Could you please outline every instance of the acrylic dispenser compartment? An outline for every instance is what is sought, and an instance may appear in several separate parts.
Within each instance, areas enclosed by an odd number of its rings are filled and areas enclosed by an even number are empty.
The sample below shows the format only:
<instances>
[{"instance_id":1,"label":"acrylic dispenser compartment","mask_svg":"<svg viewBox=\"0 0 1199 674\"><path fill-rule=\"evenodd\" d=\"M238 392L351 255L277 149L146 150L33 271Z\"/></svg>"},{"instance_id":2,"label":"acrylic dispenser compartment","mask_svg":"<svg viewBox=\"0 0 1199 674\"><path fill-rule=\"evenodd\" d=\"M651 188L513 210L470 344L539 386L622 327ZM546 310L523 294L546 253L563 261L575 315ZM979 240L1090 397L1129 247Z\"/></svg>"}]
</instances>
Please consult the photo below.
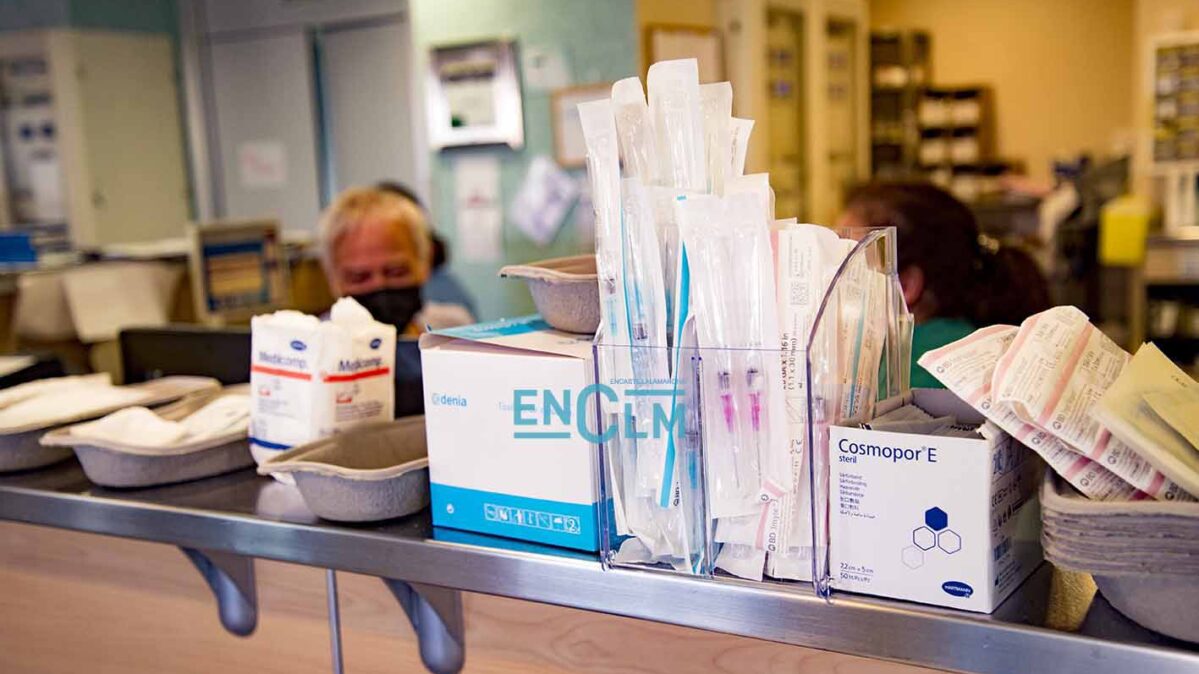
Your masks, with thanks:
<instances>
[{"instance_id":1,"label":"acrylic dispenser compartment","mask_svg":"<svg viewBox=\"0 0 1199 674\"><path fill-rule=\"evenodd\" d=\"M600 454L601 554L605 567L629 567L715 578L814 582L819 593L828 593L828 435L830 425L869 419L878 400L906 392L912 328L895 272L894 229L839 231L849 252L831 275L802 290L784 286L779 303L780 332L776 341L715 347L703 343L703 303L692 303L675 346L606 344L603 325L594 348L597 387L594 424Z\"/></svg>"}]
</instances>

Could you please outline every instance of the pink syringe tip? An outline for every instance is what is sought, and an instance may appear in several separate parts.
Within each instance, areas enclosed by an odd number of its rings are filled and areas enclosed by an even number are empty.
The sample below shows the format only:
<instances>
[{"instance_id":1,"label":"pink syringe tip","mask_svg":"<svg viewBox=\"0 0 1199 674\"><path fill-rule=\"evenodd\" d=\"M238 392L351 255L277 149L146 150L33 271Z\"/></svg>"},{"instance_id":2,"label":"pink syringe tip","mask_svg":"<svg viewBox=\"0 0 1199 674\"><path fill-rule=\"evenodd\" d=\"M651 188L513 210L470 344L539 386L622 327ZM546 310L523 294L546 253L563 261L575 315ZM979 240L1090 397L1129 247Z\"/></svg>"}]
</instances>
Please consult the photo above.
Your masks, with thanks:
<instances>
[{"instance_id":1,"label":"pink syringe tip","mask_svg":"<svg viewBox=\"0 0 1199 674\"><path fill-rule=\"evenodd\" d=\"M751 407L751 418L753 430L756 432L760 430L761 422L761 393L750 393Z\"/></svg>"},{"instance_id":2,"label":"pink syringe tip","mask_svg":"<svg viewBox=\"0 0 1199 674\"><path fill-rule=\"evenodd\" d=\"M721 393L722 409L728 431L732 433L734 429L734 413L732 395L731 393Z\"/></svg>"}]
</instances>

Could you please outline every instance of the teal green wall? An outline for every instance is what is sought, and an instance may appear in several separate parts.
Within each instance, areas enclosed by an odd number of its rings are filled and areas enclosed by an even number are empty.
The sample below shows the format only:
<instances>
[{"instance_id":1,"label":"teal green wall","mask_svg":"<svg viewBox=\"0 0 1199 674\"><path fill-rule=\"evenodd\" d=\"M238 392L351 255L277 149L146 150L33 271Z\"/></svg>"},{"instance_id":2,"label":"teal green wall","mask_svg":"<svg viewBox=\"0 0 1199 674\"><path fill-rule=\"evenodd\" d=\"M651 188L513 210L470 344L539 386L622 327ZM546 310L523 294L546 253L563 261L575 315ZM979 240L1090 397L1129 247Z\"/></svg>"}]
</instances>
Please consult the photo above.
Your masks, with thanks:
<instances>
[{"instance_id":1,"label":"teal green wall","mask_svg":"<svg viewBox=\"0 0 1199 674\"><path fill-rule=\"evenodd\" d=\"M71 27L137 31L176 34L177 28L175 0L0 0L0 31Z\"/></svg>"},{"instance_id":2,"label":"teal green wall","mask_svg":"<svg viewBox=\"0 0 1199 674\"><path fill-rule=\"evenodd\" d=\"M69 3L65 0L0 0L0 30L22 30L65 26L69 24Z\"/></svg>"},{"instance_id":3,"label":"teal green wall","mask_svg":"<svg viewBox=\"0 0 1199 674\"><path fill-rule=\"evenodd\" d=\"M436 44L501 37L516 39L518 50L525 45L562 50L571 69L575 84L614 80L637 73L638 49L634 0L412 0L411 10L415 48L423 53ZM591 241L581 241L573 225L573 213L567 216L566 223L550 246L538 247L504 218L501 258L497 263L469 263L455 258L454 249L459 236L454 218L454 192L453 159L467 153L493 153L501 159L501 192L505 209L518 190L529 162L539 154L553 155L549 92L533 92L526 89L523 94L525 145L519 152L502 147L448 149L434 154L430 162L433 216L437 230L451 242L451 268L476 298L482 321L534 311L523 282L497 279L496 272L501 265L591 251Z\"/></svg>"},{"instance_id":4,"label":"teal green wall","mask_svg":"<svg viewBox=\"0 0 1199 674\"><path fill-rule=\"evenodd\" d=\"M70 24L75 27L84 28L96 28L157 33L177 34L178 26L175 0L70 0Z\"/></svg>"}]
</instances>

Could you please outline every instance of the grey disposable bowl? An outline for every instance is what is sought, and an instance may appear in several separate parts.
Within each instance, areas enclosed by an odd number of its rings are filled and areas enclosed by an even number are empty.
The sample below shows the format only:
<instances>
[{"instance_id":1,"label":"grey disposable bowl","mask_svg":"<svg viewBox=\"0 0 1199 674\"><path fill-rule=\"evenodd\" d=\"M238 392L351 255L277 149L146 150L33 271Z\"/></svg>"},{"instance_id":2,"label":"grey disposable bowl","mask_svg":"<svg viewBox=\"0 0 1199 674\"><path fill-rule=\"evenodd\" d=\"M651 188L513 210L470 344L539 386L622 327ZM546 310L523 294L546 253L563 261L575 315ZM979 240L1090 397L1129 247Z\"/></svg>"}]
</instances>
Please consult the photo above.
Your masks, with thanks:
<instances>
[{"instance_id":1,"label":"grey disposable bowl","mask_svg":"<svg viewBox=\"0 0 1199 674\"><path fill-rule=\"evenodd\" d=\"M1119 612L1142 626L1180 640L1199 643L1199 580L1192 576L1146 575L1106 576L1095 575L1094 579L1099 590L1107 601Z\"/></svg>"},{"instance_id":2,"label":"grey disposable bowl","mask_svg":"<svg viewBox=\"0 0 1199 674\"><path fill-rule=\"evenodd\" d=\"M39 440L48 429L43 428L7 435L0 435L0 473L34 469L51 465L69 458L72 454L72 449L63 447L45 447L40 445Z\"/></svg>"},{"instance_id":3,"label":"grey disposable bowl","mask_svg":"<svg viewBox=\"0 0 1199 674\"><path fill-rule=\"evenodd\" d=\"M78 422L103 416L117 410L121 406L115 406L109 409L96 410L89 414L63 419L59 422L40 427L16 429L14 433L0 433L0 473L45 467L69 458L73 452L70 447L41 445L40 441L43 435L72 425ZM139 404L152 407L190 395L197 395L216 390L220 386L216 379L196 377L168 377L163 379L133 385L130 387L146 389L148 397Z\"/></svg>"},{"instance_id":4,"label":"grey disposable bowl","mask_svg":"<svg viewBox=\"0 0 1199 674\"><path fill-rule=\"evenodd\" d=\"M595 259L594 255L580 255L546 260L520 265L511 265L501 268L499 275L505 278L523 278L526 282L537 311L550 326L562 331L583 334L595 334L600 322L600 303Z\"/></svg>"},{"instance_id":5,"label":"grey disposable bowl","mask_svg":"<svg viewBox=\"0 0 1199 674\"><path fill-rule=\"evenodd\" d=\"M254 461L249 451L248 439L242 439L187 453L165 455L135 454L92 445L76 445L74 450L89 480L101 486L123 488L152 486L194 480L230 472L253 465Z\"/></svg>"},{"instance_id":6,"label":"grey disposable bowl","mask_svg":"<svg viewBox=\"0 0 1199 674\"><path fill-rule=\"evenodd\" d=\"M1059 567L1092 574L1101 593L1117 611L1144 627L1178 639L1199 643L1199 575L1194 562L1199 556L1199 504L1193 502L1135 501L1092 501L1079 494L1058 476L1048 473L1041 491L1042 516L1045 523L1042 537L1046 558Z\"/></svg>"},{"instance_id":7,"label":"grey disposable bowl","mask_svg":"<svg viewBox=\"0 0 1199 674\"><path fill-rule=\"evenodd\" d=\"M406 516L427 507L429 503L427 448L423 415L389 422L371 424L281 453L258 467L259 474L289 473L295 478L296 486L310 510L324 519L348 522L374 521Z\"/></svg>"}]
</instances>

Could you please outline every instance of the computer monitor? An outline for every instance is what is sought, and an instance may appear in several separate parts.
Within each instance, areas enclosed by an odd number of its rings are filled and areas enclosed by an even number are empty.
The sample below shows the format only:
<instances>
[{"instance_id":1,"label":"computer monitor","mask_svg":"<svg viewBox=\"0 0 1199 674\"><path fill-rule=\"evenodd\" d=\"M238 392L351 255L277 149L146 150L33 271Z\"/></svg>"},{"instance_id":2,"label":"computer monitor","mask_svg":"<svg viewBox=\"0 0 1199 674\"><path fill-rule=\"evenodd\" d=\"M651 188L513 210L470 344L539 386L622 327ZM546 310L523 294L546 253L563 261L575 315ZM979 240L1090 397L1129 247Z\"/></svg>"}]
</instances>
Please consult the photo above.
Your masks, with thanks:
<instances>
[{"instance_id":1,"label":"computer monitor","mask_svg":"<svg viewBox=\"0 0 1199 674\"><path fill-rule=\"evenodd\" d=\"M254 315L269 312L288 303L288 268L279 222L274 220L251 220L192 224L189 228L190 248L190 265L196 315L205 323L219 325L247 320Z\"/></svg>"}]
</instances>

